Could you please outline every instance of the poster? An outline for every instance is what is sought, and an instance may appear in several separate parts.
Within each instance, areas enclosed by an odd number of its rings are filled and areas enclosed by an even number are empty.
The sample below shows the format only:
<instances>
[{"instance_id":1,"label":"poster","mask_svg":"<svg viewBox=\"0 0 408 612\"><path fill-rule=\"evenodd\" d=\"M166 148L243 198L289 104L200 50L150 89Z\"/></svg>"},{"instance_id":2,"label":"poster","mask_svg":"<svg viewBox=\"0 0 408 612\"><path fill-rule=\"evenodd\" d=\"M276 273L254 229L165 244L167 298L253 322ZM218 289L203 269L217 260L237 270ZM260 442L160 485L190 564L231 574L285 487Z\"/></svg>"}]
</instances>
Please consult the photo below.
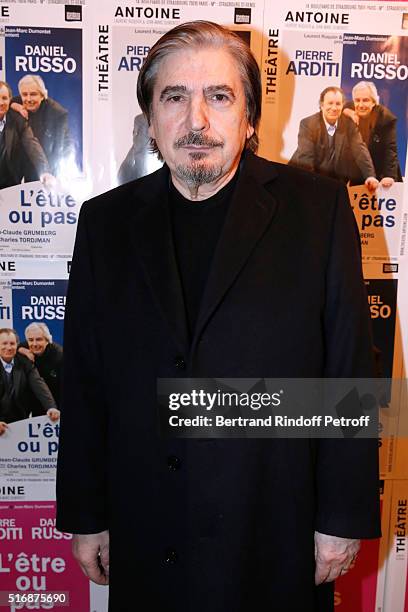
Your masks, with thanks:
<instances>
[{"instance_id":1,"label":"poster","mask_svg":"<svg viewBox=\"0 0 408 612\"><path fill-rule=\"evenodd\" d=\"M384 601L384 612L405 612L406 608L406 600L407 562L408 557L407 550L408 545L407 530L408 502L408 480L395 480L392 484L392 495L389 530L390 530L389 549L386 568L386 577Z\"/></svg>"},{"instance_id":2,"label":"poster","mask_svg":"<svg viewBox=\"0 0 408 612\"><path fill-rule=\"evenodd\" d=\"M22 280L12 279L12 286L13 320L13 326L22 340L27 325L38 322L46 324L52 336L54 342L62 343L63 339L63 324L65 309L67 282L66 280L45 279L40 280L36 279Z\"/></svg>"},{"instance_id":3,"label":"poster","mask_svg":"<svg viewBox=\"0 0 408 612\"><path fill-rule=\"evenodd\" d=\"M360 236L363 262L378 261L397 261L403 245L403 225L402 221L405 208L405 200L406 192L404 184L396 182L391 187L385 188L380 186L374 193L370 193L364 186L350 186L348 190L350 203L355 216Z\"/></svg>"},{"instance_id":4,"label":"poster","mask_svg":"<svg viewBox=\"0 0 408 612\"><path fill-rule=\"evenodd\" d=\"M55 257L71 258L80 206L84 199L90 195L91 183L89 171L89 118L92 113L91 102L88 96L88 84L84 74L89 70L87 48L89 43L84 35L82 6L70 9L65 5L18 2L3 8L2 25L0 32L0 80L4 83L0 88L4 98L1 114L4 121L4 153L0 174L0 254L14 256L39 253Z\"/></svg>"},{"instance_id":5,"label":"poster","mask_svg":"<svg viewBox=\"0 0 408 612\"><path fill-rule=\"evenodd\" d=\"M13 92L12 104L21 104L28 111L28 122L43 148L48 160L50 173L56 176L63 175L67 170L73 174L81 171L83 151L82 77L82 30L75 28L34 28L31 23L31 27L19 26L6 26L4 34L5 38L5 78ZM27 77L33 75L41 78L46 91L38 95ZM26 77L27 87L20 84ZM37 117L41 113L41 122Z\"/></svg>"},{"instance_id":6,"label":"poster","mask_svg":"<svg viewBox=\"0 0 408 612\"><path fill-rule=\"evenodd\" d=\"M38 500L28 503L0 502L0 536L2 540L0 559L1 586L0 591L0 610L11 612L18 610L52 610L59 609L85 612L89 612L90 592L89 583L71 554L71 535L59 532L55 527L55 503L46 503Z\"/></svg>"},{"instance_id":7,"label":"poster","mask_svg":"<svg viewBox=\"0 0 408 612\"><path fill-rule=\"evenodd\" d=\"M401 323L397 304L401 283L399 279L400 273L400 264L381 262L364 263L363 269L369 309L372 325L377 375L383 379L382 397L380 415L379 447L380 455L380 472L382 478L391 477L396 473L396 455L400 439L399 421L401 414L405 413L404 403L401 397L404 385L401 375L401 370L403 366L403 350L400 339L401 335Z\"/></svg>"},{"instance_id":8,"label":"poster","mask_svg":"<svg viewBox=\"0 0 408 612\"><path fill-rule=\"evenodd\" d=\"M149 140L146 123L141 116L136 94L136 83L140 68L149 50L160 36L176 25L190 20L209 19L212 14L218 23L226 25L245 39L259 61L261 55L264 0L255 0L249 3L234 1L228 3L208 0L194 0L179 3L167 2L159 3L150 0L140 5L130 6L122 4L113 4L107 0L99 4L94 31L94 54L97 59L94 71L95 114L93 119L95 137L93 150L95 189L98 193L158 169L162 165L155 155L149 152ZM107 133L105 126L107 121L111 121L112 129Z\"/></svg>"},{"instance_id":9,"label":"poster","mask_svg":"<svg viewBox=\"0 0 408 612\"><path fill-rule=\"evenodd\" d=\"M386 77L381 80L380 94L384 103L389 103L392 111L398 118L398 152L403 176L405 172L406 140L406 96L399 94L407 80L406 53L406 36L402 36L402 26L404 5L379 2L372 2L357 5L351 2L335 5L319 2L311 4L302 0L293 0L288 4L265 4L264 30L265 34L262 52L263 100L263 117L261 129L261 155L285 163L291 158L296 149L299 126L302 119L319 111L319 96L326 87L343 87L348 100L358 74L355 69L351 73L351 67L357 54L368 53L368 66L381 62L376 59L383 59L389 67ZM369 49L362 44L367 38L367 44L376 42L378 48L371 52L381 51L387 55L380 58L370 56Z\"/></svg>"}]
</instances>

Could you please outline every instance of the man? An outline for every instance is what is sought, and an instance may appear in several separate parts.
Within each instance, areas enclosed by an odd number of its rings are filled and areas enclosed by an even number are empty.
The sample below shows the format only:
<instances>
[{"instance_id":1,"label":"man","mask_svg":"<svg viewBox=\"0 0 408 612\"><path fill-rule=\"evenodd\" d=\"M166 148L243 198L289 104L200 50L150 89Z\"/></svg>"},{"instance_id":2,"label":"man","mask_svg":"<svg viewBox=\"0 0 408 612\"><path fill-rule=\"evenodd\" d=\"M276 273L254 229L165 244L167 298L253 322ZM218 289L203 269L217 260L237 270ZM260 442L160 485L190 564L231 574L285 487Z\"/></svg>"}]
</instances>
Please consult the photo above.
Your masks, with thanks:
<instances>
[{"instance_id":1,"label":"man","mask_svg":"<svg viewBox=\"0 0 408 612\"><path fill-rule=\"evenodd\" d=\"M26 327L25 332L26 341L19 346L18 352L24 355L34 363L40 375L45 381L55 400L57 407L60 405L60 396L61 378L63 358L63 349L59 344L52 341L52 336L47 325L44 323L33 322Z\"/></svg>"},{"instance_id":2,"label":"man","mask_svg":"<svg viewBox=\"0 0 408 612\"><path fill-rule=\"evenodd\" d=\"M296 166L347 182L354 179L356 173L363 177L361 183L365 184L371 192L379 186L375 176L375 170L369 153L354 122L343 115L344 97L343 91L337 87L328 87L321 92L319 100L320 112L314 114L303 119L300 124L298 138L298 146L289 163Z\"/></svg>"},{"instance_id":3,"label":"man","mask_svg":"<svg viewBox=\"0 0 408 612\"><path fill-rule=\"evenodd\" d=\"M5 82L0 80L0 189L12 186L21 182L24 176L27 180L25 160L28 159L35 173L34 181L39 179L47 183L52 178L49 174L48 163L43 150L40 144L33 134L25 119L19 114L10 108L10 103L12 96L11 87Z\"/></svg>"},{"instance_id":4,"label":"man","mask_svg":"<svg viewBox=\"0 0 408 612\"><path fill-rule=\"evenodd\" d=\"M68 292L65 323L63 416L57 485L57 529L74 533L73 550L85 573L100 585L110 582L110 612L123 612L148 605L149 609L183 612L327 611L332 609L332 579L347 571L359 547L356 538L379 536L376 440L180 440L159 438L156 409L157 377L303 377L371 375L371 345L366 297L361 277L358 240L344 187L336 182L255 157L261 103L260 71L248 47L239 37L211 22L190 22L170 30L152 48L138 76L138 102L148 121L152 144L166 162L162 170L92 200L82 208ZM109 340L113 315L127 327L127 342L116 352Z\"/></svg>"},{"instance_id":5,"label":"man","mask_svg":"<svg viewBox=\"0 0 408 612\"><path fill-rule=\"evenodd\" d=\"M374 165L376 176L384 187L389 187L396 181L402 181L397 149L397 134L396 130L397 118L393 113L379 102L379 96L374 83L362 81L354 86L352 92L353 103L346 104L343 113L349 117L355 122L368 149ZM355 180L361 183L361 176L356 175Z\"/></svg>"},{"instance_id":6,"label":"man","mask_svg":"<svg viewBox=\"0 0 408 612\"><path fill-rule=\"evenodd\" d=\"M58 176L70 165L75 163L75 150L68 124L68 111L56 101L49 97L43 79L37 75L26 75L18 82L19 96L13 98L12 108L26 118L34 134L39 141L46 155L53 175ZM28 175L33 176L33 169L31 168Z\"/></svg>"},{"instance_id":7,"label":"man","mask_svg":"<svg viewBox=\"0 0 408 612\"><path fill-rule=\"evenodd\" d=\"M7 328L0 328L0 436L9 428L7 424L33 416L39 416L46 413L52 421L58 420L59 414L54 398L32 362L25 357L17 354L18 337L14 330ZM39 410L33 409L33 396L38 402Z\"/></svg>"}]
</instances>

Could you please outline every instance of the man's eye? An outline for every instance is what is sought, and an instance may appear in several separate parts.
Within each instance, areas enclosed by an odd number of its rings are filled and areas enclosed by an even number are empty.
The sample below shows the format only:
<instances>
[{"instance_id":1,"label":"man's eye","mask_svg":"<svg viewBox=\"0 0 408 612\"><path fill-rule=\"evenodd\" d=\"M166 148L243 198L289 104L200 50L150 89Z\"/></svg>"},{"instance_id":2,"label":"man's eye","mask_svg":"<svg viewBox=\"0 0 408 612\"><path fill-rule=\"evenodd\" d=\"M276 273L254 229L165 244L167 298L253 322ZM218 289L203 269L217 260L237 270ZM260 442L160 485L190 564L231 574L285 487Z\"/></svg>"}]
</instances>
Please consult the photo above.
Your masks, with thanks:
<instances>
[{"instance_id":1,"label":"man's eye","mask_svg":"<svg viewBox=\"0 0 408 612\"><path fill-rule=\"evenodd\" d=\"M173 95L168 98L167 99L168 102L174 103L178 103L184 100L183 96L179 95Z\"/></svg>"},{"instance_id":2,"label":"man's eye","mask_svg":"<svg viewBox=\"0 0 408 612\"><path fill-rule=\"evenodd\" d=\"M212 100L216 102L224 102L228 101L228 98L226 94L221 93L217 93L212 96Z\"/></svg>"}]
</instances>

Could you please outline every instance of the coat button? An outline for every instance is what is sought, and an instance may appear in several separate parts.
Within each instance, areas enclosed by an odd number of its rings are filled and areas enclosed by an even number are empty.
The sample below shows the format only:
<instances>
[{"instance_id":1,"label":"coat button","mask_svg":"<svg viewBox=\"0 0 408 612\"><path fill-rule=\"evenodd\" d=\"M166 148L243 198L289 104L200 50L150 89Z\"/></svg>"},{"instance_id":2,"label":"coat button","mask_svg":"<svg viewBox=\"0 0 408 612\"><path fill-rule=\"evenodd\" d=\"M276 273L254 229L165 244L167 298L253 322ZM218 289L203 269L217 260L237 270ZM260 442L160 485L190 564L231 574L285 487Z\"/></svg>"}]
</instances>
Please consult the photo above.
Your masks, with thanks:
<instances>
[{"instance_id":1,"label":"coat button","mask_svg":"<svg viewBox=\"0 0 408 612\"><path fill-rule=\"evenodd\" d=\"M181 465L181 461L178 457L173 455L174 456L169 456L167 460L167 463L169 470L174 471L178 470L179 469Z\"/></svg>"},{"instance_id":2,"label":"coat button","mask_svg":"<svg viewBox=\"0 0 408 612\"><path fill-rule=\"evenodd\" d=\"M178 556L176 551L172 549L167 549L165 552L165 556L164 558L166 563L173 564L177 562Z\"/></svg>"},{"instance_id":3,"label":"coat button","mask_svg":"<svg viewBox=\"0 0 408 612\"><path fill-rule=\"evenodd\" d=\"M186 363L184 359L181 355L177 355L174 360L174 364L177 369L184 370L186 369Z\"/></svg>"}]
</instances>

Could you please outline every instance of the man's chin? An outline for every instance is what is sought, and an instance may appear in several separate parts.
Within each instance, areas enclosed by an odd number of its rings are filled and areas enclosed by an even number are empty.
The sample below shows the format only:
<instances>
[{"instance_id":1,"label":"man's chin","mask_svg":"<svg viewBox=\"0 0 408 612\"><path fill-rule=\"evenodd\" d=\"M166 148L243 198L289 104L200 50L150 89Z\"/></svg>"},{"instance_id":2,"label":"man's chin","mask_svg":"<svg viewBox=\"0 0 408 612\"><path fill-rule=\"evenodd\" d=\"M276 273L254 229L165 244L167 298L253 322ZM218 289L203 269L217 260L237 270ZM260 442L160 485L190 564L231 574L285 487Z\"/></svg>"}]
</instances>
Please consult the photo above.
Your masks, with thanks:
<instances>
[{"instance_id":1,"label":"man's chin","mask_svg":"<svg viewBox=\"0 0 408 612\"><path fill-rule=\"evenodd\" d=\"M188 184L197 186L208 183L211 183L217 180L222 174L222 166L216 164L204 163L199 163L201 158L196 158L194 163L184 164L180 164L176 166L176 174L179 180ZM201 155L200 153L196 153L193 155Z\"/></svg>"}]
</instances>

